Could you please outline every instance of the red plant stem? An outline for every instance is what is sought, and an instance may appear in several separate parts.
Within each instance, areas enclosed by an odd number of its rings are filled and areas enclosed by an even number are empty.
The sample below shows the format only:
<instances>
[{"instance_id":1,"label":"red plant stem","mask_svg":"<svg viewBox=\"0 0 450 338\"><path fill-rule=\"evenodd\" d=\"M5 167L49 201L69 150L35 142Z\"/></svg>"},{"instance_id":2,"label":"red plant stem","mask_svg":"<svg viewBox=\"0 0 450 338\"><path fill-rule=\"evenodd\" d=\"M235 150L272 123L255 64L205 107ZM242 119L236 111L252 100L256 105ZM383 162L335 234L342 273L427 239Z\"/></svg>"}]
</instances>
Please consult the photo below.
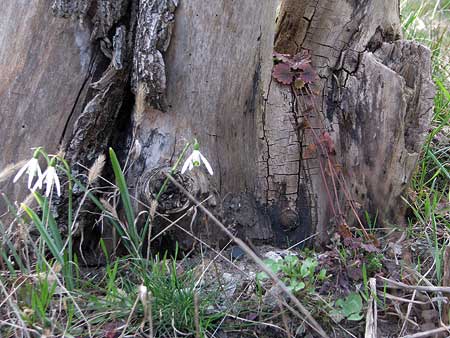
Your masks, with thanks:
<instances>
[{"instance_id":1,"label":"red plant stem","mask_svg":"<svg viewBox=\"0 0 450 338\"><path fill-rule=\"evenodd\" d=\"M320 170L323 182L326 190L330 205L332 209L333 214L337 219L338 215L334 207L333 199L332 198L327 182L324 170L321 159L319 157L319 161ZM321 143L319 138L317 134L313 128L310 128L316 143L317 144L318 144L322 151L323 156L324 156L329 160L328 154L322 143ZM300 104L300 99L299 101L298 95L295 90L296 89L292 87L294 95L298 104ZM308 121L308 120L305 116L304 118Z\"/></svg>"},{"instance_id":2,"label":"red plant stem","mask_svg":"<svg viewBox=\"0 0 450 338\"><path fill-rule=\"evenodd\" d=\"M370 237L361 221L360 217L354 207L352 199L344 177L341 172L341 177L337 174L332 160L329 155L328 151L324 146L314 129L310 126L311 131L315 142L320 148L323 156L326 158L330 172L334 193L338 210L337 214L330 191L327 183L324 169L320 157L318 162L319 162L321 174L330 204L333 213L336 219L340 218L343 223L346 223L345 218L340 205L335 176L340 183L345 197L349 203L352 211L366 239L370 239ZM312 100L313 105L313 109L322 125L322 129L325 130L324 123L320 117L320 113L314 100ZM301 104L298 93L292 85L292 88L297 104ZM308 86L305 86L307 95L314 96ZM302 117L309 123L307 116ZM303 98L303 94L300 91L300 93Z\"/></svg>"},{"instance_id":3,"label":"red plant stem","mask_svg":"<svg viewBox=\"0 0 450 338\"><path fill-rule=\"evenodd\" d=\"M357 212L354 207L353 202L352 198L351 200L350 192L347 186L346 181L342 173L341 172L341 177L340 179L344 194L346 198L349 203L352 210L364 235L366 239L370 239L370 237L365 228ZM339 180L339 176L337 176L338 178Z\"/></svg>"},{"instance_id":4,"label":"red plant stem","mask_svg":"<svg viewBox=\"0 0 450 338\"><path fill-rule=\"evenodd\" d=\"M330 175L332 182L335 196L336 200L339 200L339 196L337 191L337 187L334 176L334 172L331 159L328 159L328 166L330 171ZM341 208L340 203L337 203L337 206L339 214L342 218L343 220L343 214Z\"/></svg>"}]
</instances>

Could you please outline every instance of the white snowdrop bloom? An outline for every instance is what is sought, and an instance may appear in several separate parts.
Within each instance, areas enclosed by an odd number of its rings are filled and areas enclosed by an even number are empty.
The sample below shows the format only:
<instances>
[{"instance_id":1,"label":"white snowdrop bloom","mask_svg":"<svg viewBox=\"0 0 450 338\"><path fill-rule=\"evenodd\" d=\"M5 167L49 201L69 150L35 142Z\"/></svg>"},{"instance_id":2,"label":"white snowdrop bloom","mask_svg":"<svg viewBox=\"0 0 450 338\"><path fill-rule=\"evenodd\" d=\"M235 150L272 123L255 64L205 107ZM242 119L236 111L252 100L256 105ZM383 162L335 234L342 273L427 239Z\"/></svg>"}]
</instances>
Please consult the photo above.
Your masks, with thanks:
<instances>
[{"instance_id":1,"label":"white snowdrop bloom","mask_svg":"<svg viewBox=\"0 0 450 338\"><path fill-rule=\"evenodd\" d=\"M139 288L139 297L141 300L141 301L145 303L147 296L148 290L146 286L144 285L140 285Z\"/></svg>"},{"instance_id":2,"label":"white snowdrop bloom","mask_svg":"<svg viewBox=\"0 0 450 338\"><path fill-rule=\"evenodd\" d=\"M38 162L39 150L40 149L37 149L34 154L32 159L31 159L20 169L16 175L13 180L13 183L16 183L22 175L26 172L27 172L28 176L28 189L31 189L32 183L35 176L37 176L39 182L39 178L42 176L42 172Z\"/></svg>"},{"instance_id":3,"label":"white snowdrop bloom","mask_svg":"<svg viewBox=\"0 0 450 338\"><path fill-rule=\"evenodd\" d=\"M416 29L420 31L422 31L426 29L426 25L424 21L422 19L418 18L416 18Z\"/></svg>"},{"instance_id":4,"label":"white snowdrop bloom","mask_svg":"<svg viewBox=\"0 0 450 338\"><path fill-rule=\"evenodd\" d=\"M203 156L199 150L199 146L198 142L195 142L194 147L194 149L192 153L186 160L182 168L181 173L181 175L185 173L187 169L191 170L195 167L198 167L203 162L210 175L213 175L213 171L211 166L207 159Z\"/></svg>"},{"instance_id":5,"label":"white snowdrop bloom","mask_svg":"<svg viewBox=\"0 0 450 338\"><path fill-rule=\"evenodd\" d=\"M50 194L53 188L53 186L55 186L57 191L58 196L61 196L60 183L59 179L56 172L55 165L55 159L52 159L48 167L40 177L31 191L35 191L37 188L41 188L43 183L45 183L46 187L45 197L46 196L50 196Z\"/></svg>"}]
</instances>

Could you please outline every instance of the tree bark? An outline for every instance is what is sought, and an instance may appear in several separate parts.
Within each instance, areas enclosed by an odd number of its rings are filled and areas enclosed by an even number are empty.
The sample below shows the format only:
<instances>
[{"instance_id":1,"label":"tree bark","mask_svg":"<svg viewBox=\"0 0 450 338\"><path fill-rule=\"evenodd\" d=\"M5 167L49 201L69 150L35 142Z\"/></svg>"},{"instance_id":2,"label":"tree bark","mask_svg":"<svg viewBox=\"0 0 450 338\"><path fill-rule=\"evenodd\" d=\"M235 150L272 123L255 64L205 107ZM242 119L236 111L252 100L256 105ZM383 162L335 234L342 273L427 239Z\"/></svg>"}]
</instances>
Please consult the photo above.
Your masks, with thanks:
<instances>
[{"instance_id":1,"label":"tree bark","mask_svg":"<svg viewBox=\"0 0 450 338\"><path fill-rule=\"evenodd\" d=\"M385 0L283 1L279 9L277 0L222 1L177 0L55 0L52 7L57 18L50 16L50 3L45 1L29 6L19 1L7 0L6 10L0 14L0 34L3 47L0 52L1 95L0 167L28 156L28 148L41 145L53 152L61 143L71 164L79 162L88 167L112 144L124 159L129 155L127 179L134 196L150 206L165 171L173 165L187 141L197 138L215 173L212 177L200 169L179 177L241 237L258 242L295 243L316 232L323 243L338 222L336 215L351 219L350 207L358 205L385 223L402 221L398 206L413 172L432 114L433 96L429 50L419 44L401 40L398 1ZM302 110L290 87L279 84L271 78L273 49L281 53L295 54L304 49L309 50L319 77L317 103L321 114L312 116ZM320 156L305 158L306 148L314 142L311 127L330 134L336 149L336 162L342 169L341 182L334 188L320 170ZM203 217L179 223L202 238L222 244L222 239ZM178 202L159 205L159 210L173 219L191 207L180 196ZM20 13L32 23L13 36L19 25L12 13ZM187 248L192 244L181 231L172 235ZM8 184L3 190L19 199L18 188ZM310 126L299 133L307 116Z\"/></svg>"},{"instance_id":2,"label":"tree bark","mask_svg":"<svg viewBox=\"0 0 450 338\"><path fill-rule=\"evenodd\" d=\"M66 135L71 134L73 123L78 116L77 105L83 92L88 86L90 68L93 52L89 38L90 32L88 27L79 25L68 20L56 18L51 14L49 1L20 1L8 0L3 3L0 17L0 168L4 169L9 164L31 157L31 147L45 146L48 151L53 153L57 151L60 140ZM14 200L21 200L27 192L19 185L13 185L9 180L0 185L0 190L5 193ZM0 212L4 214L6 207L2 198L0 205Z\"/></svg>"},{"instance_id":3,"label":"tree bark","mask_svg":"<svg viewBox=\"0 0 450 338\"><path fill-rule=\"evenodd\" d=\"M288 0L283 3L279 17L275 50L284 53L294 53L302 48L312 51L314 65L318 70L321 81L319 101L325 124L336 145L337 161L343 169L342 173L351 197L341 195L340 204L347 208L341 212L349 214L349 202L356 202L374 218L377 214L381 224L404 224L404 204L401 198L410 180L432 117L434 89L431 77L431 53L427 48L414 42L402 40L399 7L399 1L312 1L300 2ZM311 172L312 191L316 194L317 218L314 224L323 238L330 223L332 204L337 201L330 201L323 189L323 181ZM306 139L306 144L313 141Z\"/></svg>"}]
</instances>

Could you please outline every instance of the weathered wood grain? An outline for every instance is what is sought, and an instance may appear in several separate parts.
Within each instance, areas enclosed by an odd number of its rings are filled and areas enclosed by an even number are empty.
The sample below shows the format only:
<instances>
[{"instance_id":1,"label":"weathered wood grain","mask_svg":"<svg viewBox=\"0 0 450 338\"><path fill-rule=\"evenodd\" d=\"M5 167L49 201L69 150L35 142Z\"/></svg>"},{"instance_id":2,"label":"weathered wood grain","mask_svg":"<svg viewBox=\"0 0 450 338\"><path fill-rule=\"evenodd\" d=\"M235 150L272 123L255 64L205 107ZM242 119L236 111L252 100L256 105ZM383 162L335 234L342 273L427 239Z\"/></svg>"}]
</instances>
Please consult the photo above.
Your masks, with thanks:
<instances>
[{"instance_id":1,"label":"weathered wood grain","mask_svg":"<svg viewBox=\"0 0 450 338\"><path fill-rule=\"evenodd\" d=\"M262 81L270 78L274 27L272 23L275 13L276 1L265 1L263 6L259 0L236 2L217 0L210 1L207 6L200 0L180 1L176 14L176 18L170 45L165 56L167 68L167 108L165 112L149 107L144 112L136 136L141 153L128 175L131 181L136 181L136 186L142 186L136 180L154 167L173 165L185 144L195 137L200 141L201 150L213 166L214 176L210 177L203 169L192 174L205 187L204 198L217 191L220 198L207 201L210 207L217 206L215 212L230 216L229 225L235 227L242 235L246 233L257 239L267 239L271 237L271 229L261 205L255 200L257 157L257 116L263 102ZM222 197L227 198L222 209ZM219 235L213 231L214 236Z\"/></svg>"},{"instance_id":2,"label":"weathered wood grain","mask_svg":"<svg viewBox=\"0 0 450 338\"><path fill-rule=\"evenodd\" d=\"M54 17L51 12L49 1L26 1L4 0L0 13L0 168L32 156L32 147L43 146L51 152L56 152L61 138L66 130L67 125L89 72L89 67L92 56L92 50L89 38L89 29L70 21ZM21 183L14 186L10 183L0 186L0 190L4 192L14 200L22 198L26 192L23 188L26 184ZM0 200L1 213L5 210L4 200Z\"/></svg>"},{"instance_id":3,"label":"weathered wood grain","mask_svg":"<svg viewBox=\"0 0 450 338\"><path fill-rule=\"evenodd\" d=\"M281 9L278 22L275 48L278 52L295 53L303 48L311 51L314 65L318 71L321 79L321 93L317 99L323 120L321 124L328 130L336 144L337 162L341 165L354 202L374 217L377 213L382 224L403 223L404 210L401 198L411 178L432 114L434 88L431 78L430 51L425 47L401 39L398 1L350 1L342 0L324 1L320 0L302 1L286 0ZM313 226L325 240L335 221L331 212L331 204L340 203L343 207L343 212L350 216L348 201L341 192L341 201L330 201L325 192L323 181L317 171L308 170L309 175L285 177L297 169L292 167L291 159L287 158L277 162L278 167L284 168L278 176L276 172L268 186L295 187L297 181L299 189L287 198L292 210L298 203L298 195L301 190L300 184L307 188L317 212L313 221ZM292 111L293 96L288 91L276 85L271 87L267 107L275 105L277 111ZM280 130L282 125L289 129L280 135L293 134L292 144L298 143L297 150L291 150L291 155L302 152L301 146L313 143L311 136L300 139L295 138L295 127L286 116L283 122L273 118L273 130ZM301 166L318 167L317 160L302 161ZM273 200L281 192L279 188L272 192ZM276 132L271 140L281 139ZM292 12L296 13L298 21L292 16ZM276 142L283 147L287 145L282 142Z\"/></svg>"},{"instance_id":4,"label":"weathered wood grain","mask_svg":"<svg viewBox=\"0 0 450 338\"><path fill-rule=\"evenodd\" d=\"M167 109L164 95L166 91L166 69L163 56L169 46L175 17L174 13L178 4L178 0L144 0L139 2L139 10L133 58L133 63L132 86L135 94L139 88L145 92L146 100L151 106L157 109L163 110Z\"/></svg>"}]
</instances>

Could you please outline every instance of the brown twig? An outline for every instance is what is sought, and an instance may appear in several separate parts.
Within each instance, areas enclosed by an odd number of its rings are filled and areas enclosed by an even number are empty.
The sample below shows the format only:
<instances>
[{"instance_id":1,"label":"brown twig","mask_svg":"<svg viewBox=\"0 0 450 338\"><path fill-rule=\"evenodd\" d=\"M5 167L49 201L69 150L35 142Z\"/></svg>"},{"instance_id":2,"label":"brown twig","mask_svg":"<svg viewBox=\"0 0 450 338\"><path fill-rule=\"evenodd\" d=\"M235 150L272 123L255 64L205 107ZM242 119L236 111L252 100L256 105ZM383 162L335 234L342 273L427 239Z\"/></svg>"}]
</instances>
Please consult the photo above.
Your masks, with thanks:
<instances>
[{"instance_id":1,"label":"brown twig","mask_svg":"<svg viewBox=\"0 0 450 338\"><path fill-rule=\"evenodd\" d=\"M415 334L403 336L400 338L416 338L431 337L441 332L446 332L444 331L450 332L450 326L445 326L438 328L427 331L421 332Z\"/></svg>"},{"instance_id":2,"label":"brown twig","mask_svg":"<svg viewBox=\"0 0 450 338\"><path fill-rule=\"evenodd\" d=\"M397 288L410 290L414 290L426 292L437 292L450 293L450 287L427 286L415 285L410 285L400 282L398 282L379 276L377 278L384 282L385 282L391 285L381 285L381 287L393 288Z\"/></svg>"},{"instance_id":3,"label":"brown twig","mask_svg":"<svg viewBox=\"0 0 450 338\"><path fill-rule=\"evenodd\" d=\"M195 332L195 336L196 338L200 338L201 337L200 332L199 310L199 306L198 293L196 292L194 292L194 314Z\"/></svg>"},{"instance_id":4,"label":"brown twig","mask_svg":"<svg viewBox=\"0 0 450 338\"><path fill-rule=\"evenodd\" d=\"M377 338L377 309L376 296L377 298L376 282L375 278L370 278L369 281L370 289L371 291L366 320L365 338Z\"/></svg>"},{"instance_id":5,"label":"brown twig","mask_svg":"<svg viewBox=\"0 0 450 338\"><path fill-rule=\"evenodd\" d=\"M321 155L326 159L327 165L332 182L333 191L335 199L333 199L326 179L324 167L320 158L318 160L321 175L325 188L331 209L332 212L336 220L346 223L339 200L336 178L340 183L346 199L349 203L351 209L363 233L366 240L371 239L365 228L356 210L355 210L351 196L346 184L345 178L337 173L335 169L335 165L328 151L314 129L315 128L310 127L314 142L321 151ZM319 110L314 101L313 102L313 108L322 125L321 128L325 131L324 123L320 118ZM293 91L297 104L300 105L299 93L293 87ZM307 94L310 96L314 96L310 89L306 87ZM309 123L308 119L305 115L303 118ZM335 208L334 203L336 203L337 209Z\"/></svg>"}]
</instances>

